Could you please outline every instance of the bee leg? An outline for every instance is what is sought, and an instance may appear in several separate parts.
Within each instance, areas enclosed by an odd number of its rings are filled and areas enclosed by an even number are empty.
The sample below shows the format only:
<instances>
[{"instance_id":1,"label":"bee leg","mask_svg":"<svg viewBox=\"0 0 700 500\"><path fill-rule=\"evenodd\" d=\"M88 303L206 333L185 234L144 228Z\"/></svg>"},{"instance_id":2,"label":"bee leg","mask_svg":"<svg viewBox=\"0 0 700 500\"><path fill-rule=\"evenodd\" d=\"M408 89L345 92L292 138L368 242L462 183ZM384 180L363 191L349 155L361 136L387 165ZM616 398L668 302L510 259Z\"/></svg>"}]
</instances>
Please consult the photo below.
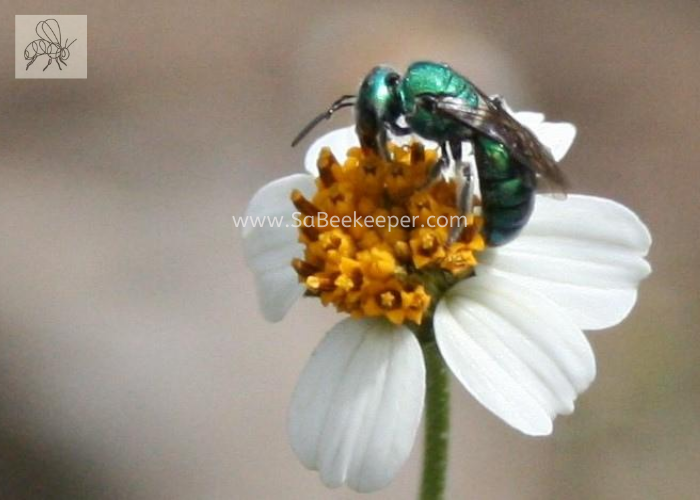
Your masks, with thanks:
<instances>
[{"instance_id":1,"label":"bee leg","mask_svg":"<svg viewBox=\"0 0 700 500\"><path fill-rule=\"evenodd\" d=\"M454 153L457 159L457 173L463 177L464 183L457 201L457 206L464 214L469 215L473 209L473 201L475 182L473 163L471 160L464 160L461 148L462 148L461 143L459 143L457 152Z\"/></svg>"},{"instance_id":2,"label":"bee leg","mask_svg":"<svg viewBox=\"0 0 700 500\"><path fill-rule=\"evenodd\" d=\"M457 202L458 207L462 213L469 215L473 208L474 184L474 180L471 162L465 162L461 164L462 169L461 174L464 179L464 184L460 191Z\"/></svg>"},{"instance_id":3,"label":"bee leg","mask_svg":"<svg viewBox=\"0 0 700 500\"><path fill-rule=\"evenodd\" d=\"M60 65L59 59L56 59L56 63L58 66L60 71L61 69L62 71L61 63Z\"/></svg>"},{"instance_id":4,"label":"bee leg","mask_svg":"<svg viewBox=\"0 0 700 500\"><path fill-rule=\"evenodd\" d=\"M46 66L44 67L43 71L44 71L51 65L52 61L52 60L50 57L49 60Z\"/></svg>"},{"instance_id":5,"label":"bee leg","mask_svg":"<svg viewBox=\"0 0 700 500\"><path fill-rule=\"evenodd\" d=\"M460 215L457 226L452 227L448 239L448 244L451 244L458 240L467 226L467 218L471 213L473 209L473 201L475 181L472 162L463 160L461 143L453 142L450 144L456 163L455 168L457 176L461 181L461 186L457 195L457 206Z\"/></svg>"},{"instance_id":6,"label":"bee leg","mask_svg":"<svg viewBox=\"0 0 700 500\"><path fill-rule=\"evenodd\" d=\"M460 216L458 220L458 224L452 227L448 239L448 245L452 244L460 238L468 225L468 217L473 208L474 181L471 162L465 162L460 165L461 171L461 175L463 179L463 186L459 189L457 203Z\"/></svg>"},{"instance_id":7,"label":"bee leg","mask_svg":"<svg viewBox=\"0 0 700 500\"><path fill-rule=\"evenodd\" d=\"M377 150L381 158L389 163L392 159L392 155L387 147L388 142L388 138L386 129L382 128L377 135L376 140L376 144Z\"/></svg>"},{"instance_id":8,"label":"bee leg","mask_svg":"<svg viewBox=\"0 0 700 500\"><path fill-rule=\"evenodd\" d=\"M34 63L37 58L36 55L35 57L31 59L29 63L27 64L26 69L27 71L29 67Z\"/></svg>"},{"instance_id":9,"label":"bee leg","mask_svg":"<svg viewBox=\"0 0 700 500\"><path fill-rule=\"evenodd\" d=\"M433 184L442 174L449 166L449 155L446 143L440 145L441 150L441 154L439 158L436 162L431 168L428 174L427 178L425 182L421 187L422 190Z\"/></svg>"}]
</instances>

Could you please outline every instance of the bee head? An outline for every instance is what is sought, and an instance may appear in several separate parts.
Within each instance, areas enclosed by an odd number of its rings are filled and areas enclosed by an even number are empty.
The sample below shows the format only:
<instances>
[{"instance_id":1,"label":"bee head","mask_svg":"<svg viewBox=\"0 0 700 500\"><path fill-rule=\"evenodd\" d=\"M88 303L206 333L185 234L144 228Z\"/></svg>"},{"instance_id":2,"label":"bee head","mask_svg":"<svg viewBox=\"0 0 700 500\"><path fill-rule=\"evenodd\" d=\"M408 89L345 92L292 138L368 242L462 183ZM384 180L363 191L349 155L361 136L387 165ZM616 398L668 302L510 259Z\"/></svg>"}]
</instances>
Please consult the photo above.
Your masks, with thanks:
<instances>
[{"instance_id":1,"label":"bee head","mask_svg":"<svg viewBox=\"0 0 700 500\"><path fill-rule=\"evenodd\" d=\"M401 77L395 70L387 66L377 66L370 71L363 81L360 89L356 105L356 109L360 117L368 120L373 119L378 125L396 120L400 114L400 102L398 89Z\"/></svg>"},{"instance_id":2,"label":"bee head","mask_svg":"<svg viewBox=\"0 0 700 500\"><path fill-rule=\"evenodd\" d=\"M370 71L362 82L355 105L356 119L356 129L363 149L379 152L382 156L386 157L387 127L395 122L401 116L401 102L399 90L401 79L400 75L393 69L387 66L377 66Z\"/></svg>"},{"instance_id":3,"label":"bee head","mask_svg":"<svg viewBox=\"0 0 700 500\"><path fill-rule=\"evenodd\" d=\"M76 39L69 43L68 44L66 39L66 45L60 49L60 58L61 60L65 60L69 58L70 57L70 53L69 48L77 39Z\"/></svg>"}]
</instances>

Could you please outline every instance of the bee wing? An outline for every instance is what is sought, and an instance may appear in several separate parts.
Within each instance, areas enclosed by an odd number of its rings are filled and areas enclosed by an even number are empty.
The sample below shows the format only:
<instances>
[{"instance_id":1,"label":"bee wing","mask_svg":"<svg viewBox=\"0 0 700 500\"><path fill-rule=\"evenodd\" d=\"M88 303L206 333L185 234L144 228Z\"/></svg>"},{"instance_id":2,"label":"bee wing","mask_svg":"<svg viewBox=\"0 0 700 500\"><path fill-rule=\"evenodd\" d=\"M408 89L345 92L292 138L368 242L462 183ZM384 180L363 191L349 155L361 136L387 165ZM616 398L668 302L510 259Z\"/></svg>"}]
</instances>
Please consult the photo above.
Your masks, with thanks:
<instances>
[{"instance_id":1,"label":"bee wing","mask_svg":"<svg viewBox=\"0 0 700 500\"><path fill-rule=\"evenodd\" d=\"M60 27L58 23L55 19L47 19L47 20L39 22L36 27L36 32L39 37L47 42L57 44L60 48L61 44L61 32Z\"/></svg>"},{"instance_id":2,"label":"bee wing","mask_svg":"<svg viewBox=\"0 0 700 500\"><path fill-rule=\"evenodd\" d=\"M444 96L433 96L429 98L436 112L445 115L506 146L515 159L534 170L551 190L562 194L566 193L568 183L565 176L554 159L549 149L539 141L533 132L519 122L507 112L498 100L493 100L479 92L481 97L479 106L475 108L471 107L462 100L457 98Z\"/></svg>"}]
</instances>

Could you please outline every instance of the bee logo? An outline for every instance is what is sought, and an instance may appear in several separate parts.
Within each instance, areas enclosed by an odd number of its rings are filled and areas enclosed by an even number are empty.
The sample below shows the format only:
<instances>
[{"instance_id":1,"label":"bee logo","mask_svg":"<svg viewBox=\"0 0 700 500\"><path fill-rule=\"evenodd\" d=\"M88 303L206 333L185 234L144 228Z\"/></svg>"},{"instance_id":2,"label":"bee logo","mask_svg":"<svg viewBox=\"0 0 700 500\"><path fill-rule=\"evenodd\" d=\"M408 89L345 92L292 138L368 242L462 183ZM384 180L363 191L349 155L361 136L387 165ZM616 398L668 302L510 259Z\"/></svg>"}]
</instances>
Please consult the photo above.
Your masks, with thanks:
<instances>
[{"instance_id":1,"label":"bee logo","mask_svg":"<svg viewBox=\"0 0 700 500\"><path fill-rule=\"evenodd\" d=\"M48 55L48 63L43 69L44 72L52 63L55 60L59 70L63 69L61 64L68 66L66 61L70 56L69 48L77 39L69 43L67 37L64 44L62 37L60 26L56 19L47 19L38 23L35 30L39 38L29 43L24 51L24 57L28 62L26 70L40 57L44 55Z\"/></svg>"}]
</instances>

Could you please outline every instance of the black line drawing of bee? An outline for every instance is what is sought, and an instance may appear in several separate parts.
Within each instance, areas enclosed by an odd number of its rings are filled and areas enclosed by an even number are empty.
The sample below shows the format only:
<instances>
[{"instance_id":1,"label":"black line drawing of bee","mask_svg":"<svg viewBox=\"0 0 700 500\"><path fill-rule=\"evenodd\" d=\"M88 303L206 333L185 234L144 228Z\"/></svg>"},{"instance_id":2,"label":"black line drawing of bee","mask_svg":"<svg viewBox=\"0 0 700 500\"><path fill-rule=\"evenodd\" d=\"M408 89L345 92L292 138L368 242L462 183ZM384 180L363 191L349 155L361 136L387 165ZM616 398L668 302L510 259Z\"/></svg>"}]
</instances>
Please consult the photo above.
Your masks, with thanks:
<instances>
[{"instance_id":1,"label":"black line drawing of bee","mask_svg":"<svg viewBox=\"0 0 700 500\"><path fill-rule=\"evenodd\" d=\"M77 39L69 44L67 38L62 45L61 29L58 21L54 19L47 19L38 23L35 30L39 38L29 43L25 49L24 54L25 60L29 61L26 67L27 71L39 56L46 55L49 57L48 64L44 67L43 71L45 71L55 59L60 70L62 70L61 63L67 66L66 59L70 58L70 53L69 48Z\"/></svg>"}]
</instances>

